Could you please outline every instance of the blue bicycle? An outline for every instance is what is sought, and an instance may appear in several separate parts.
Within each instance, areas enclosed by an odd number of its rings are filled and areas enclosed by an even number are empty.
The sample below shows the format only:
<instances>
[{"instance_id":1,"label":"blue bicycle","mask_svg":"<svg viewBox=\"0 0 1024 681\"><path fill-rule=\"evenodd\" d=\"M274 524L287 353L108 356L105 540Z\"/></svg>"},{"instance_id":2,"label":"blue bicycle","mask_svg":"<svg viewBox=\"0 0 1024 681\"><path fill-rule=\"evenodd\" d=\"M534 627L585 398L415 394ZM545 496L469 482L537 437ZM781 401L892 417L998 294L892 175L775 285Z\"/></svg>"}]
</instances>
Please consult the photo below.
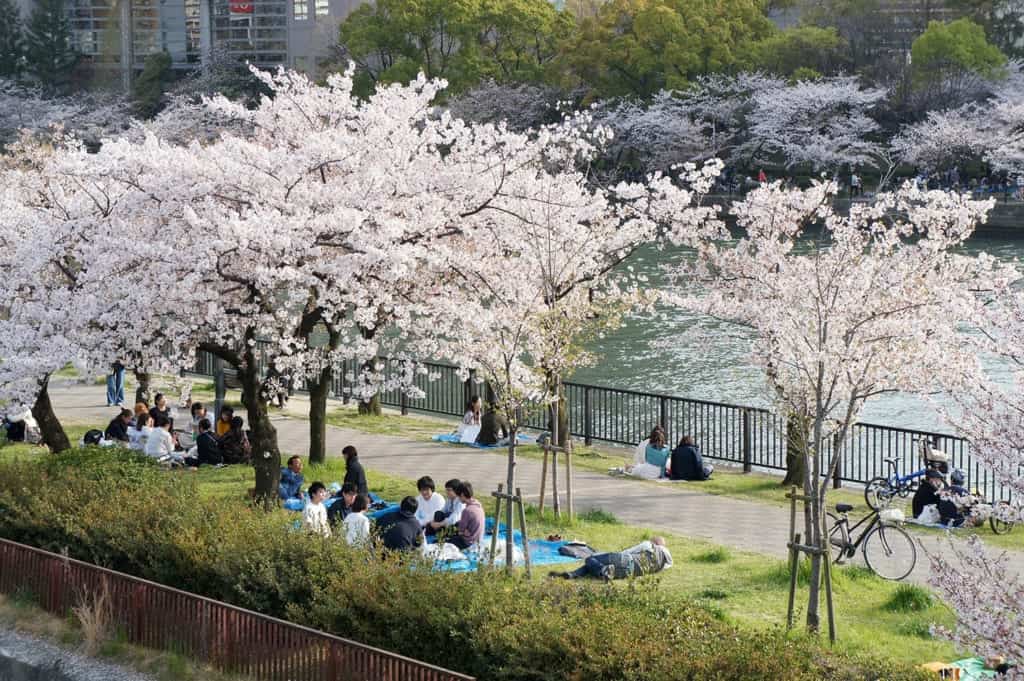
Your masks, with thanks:
<instances>
[{"instance_id":1,"label":"blue bicycle","mask_svg":"<svg viewBox=\"0 0 1024 681\"><path fill-rule=\"evenodd\" d=\"M898 457L884 458L890 472L888 477L875 477L867 483L864 494L866 503L872 510L880 510L889 506L895 497L905 498L914 493L917 489L921 480L929 470L937 470L944 476L948 474L949 466L949 456L939 450L932 448L927 440L915 438L915 442L920 442L920 453L924 467L905 476L898 475Z\"/></svg>"}]
</instances>

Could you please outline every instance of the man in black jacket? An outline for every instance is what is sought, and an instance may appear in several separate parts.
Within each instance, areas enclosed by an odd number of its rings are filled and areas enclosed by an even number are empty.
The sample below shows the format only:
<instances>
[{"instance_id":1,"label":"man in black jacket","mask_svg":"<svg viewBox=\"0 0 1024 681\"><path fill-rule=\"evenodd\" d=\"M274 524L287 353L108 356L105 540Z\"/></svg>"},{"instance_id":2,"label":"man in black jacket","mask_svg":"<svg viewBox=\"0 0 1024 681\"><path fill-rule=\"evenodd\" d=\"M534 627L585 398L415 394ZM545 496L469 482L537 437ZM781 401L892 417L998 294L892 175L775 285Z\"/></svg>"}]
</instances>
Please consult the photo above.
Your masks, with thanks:
<instances>
[{"instance_id":1,"label":"man in black jacket","mask_svg":"<svg viewBox=\"0 0 1024 681\"><path fill-rule=\"evenodd\" d=\"M105 439L118 441L127 443L129 441L128 430L132 417L132 411L127 409L121 409L120 413L109 423L104 434Z\"/></svg>"},{"instance_id":2,"label":"man in black jacket","mask_svg":"<svg viewBox=\"0 0 1024 681\"><path fill-rule=\"evenodd\" d=\"M926 474L925 479L919 486L912 500L912 511L914 519L920 517L925 507L938 504L940 500L937 490L942 488L945 484L942 474L935 470L929 469Z\"/></svg>"},{"instance_id":3,"label":"man in black jacket","mask_svg":"<svg viewBox=\"0 0 1024 681\"><path fill-rule=\"evenodd\" d=\"M418 501L414 497L406 496L401 502L397 520L383 534L382 542L385 549L396 551L407 551L417 549L422 543L422 528L415 516L418 506Z\"/></svg>"},{"instance_id":4,"label":"man in black jacket","mask_svg":"<svg viewBox=\"0 0 1024 681\"><path fill-rule=\"evenodd\" d=\"M344 479L344 483L350 483L354 485L358 494L365 495L369 494L367 482L364 470L358 459L358 453L354 446L349 445L344 448L342 453L346 461L346 473Z\"/></svg>"},{"instance_id":5,"label":"man in black jacket","mask_svg":"<svg viewBox=\"0 0 1024 681\"><path fill-rule=\"evenodd\" d=\"M475 442L481 445L493 445L500 444L509 437L510 431L510 424L504 415L497 411L493 405L488 405L487 410L481 418L481 427Z\"/></svg>"},{"instance_id":6,"label":"man in black jacket","mask_svg":"<svg viewBox=\"0 0 1024 681\"><path fill-rule=\"evenodd\" d=\"M199 433L196 439L196 445L197 453L195 458L187 458L185 461L186 465L192 466L209 465L218 465L223 463L223 456L219 442L212 431L212 426L209 419L204 418L199 421L198 426Z\"/></svg>"}]
</instances>

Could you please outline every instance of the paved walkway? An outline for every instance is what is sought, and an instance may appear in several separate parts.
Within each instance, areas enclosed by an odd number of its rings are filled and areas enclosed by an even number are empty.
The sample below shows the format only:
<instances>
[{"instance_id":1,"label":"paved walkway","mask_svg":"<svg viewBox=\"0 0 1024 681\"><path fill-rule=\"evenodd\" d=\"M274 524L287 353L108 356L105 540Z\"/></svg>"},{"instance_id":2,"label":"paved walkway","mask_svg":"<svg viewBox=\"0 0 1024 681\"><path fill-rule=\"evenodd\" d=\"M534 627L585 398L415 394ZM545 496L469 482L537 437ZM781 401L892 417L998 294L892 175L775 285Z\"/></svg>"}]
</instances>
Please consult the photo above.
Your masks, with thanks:
<instances>
[{"instance_id":1,"label":"paved walkway","mask_svg":"<svg viewBox=\"0 0 1024 681\"><path fill-rule=\"evenodd\" d=\"M610 512L625 523L706 540L740 550L785 558L788 529L788 509L763 503L708 494L699 490L696 483L652 483L612 477L592 471L577 470L573 477L575 511L582 512L596 508ZM453 478L470 480L478 491L489 492L506 479L506 457L499 453L406 438L373 434L328 426L327 440L329 456L339 456L344 445L355 444L366 467L413 480L425 474L430 475L437 481ZM51 396L59 416L69 422L106 424L115 412L104 405L104 389L99 386L74 385L51 388ZM308 451L309 435L308 421L282 416L274 418L282 451L305 455ZM528 499L536 499L540 481L541 462L524 458L517 466L517 482ZM928 562L919 550L917 566L911 578L921 584L928 579ZM940 549L941 536L929 533L921 537L928 551ZM1024 575L1024 553L1014 555L1015 571ZM564 487L564 467L560 466L559 485Z\"/></svg>"}]
</instances>

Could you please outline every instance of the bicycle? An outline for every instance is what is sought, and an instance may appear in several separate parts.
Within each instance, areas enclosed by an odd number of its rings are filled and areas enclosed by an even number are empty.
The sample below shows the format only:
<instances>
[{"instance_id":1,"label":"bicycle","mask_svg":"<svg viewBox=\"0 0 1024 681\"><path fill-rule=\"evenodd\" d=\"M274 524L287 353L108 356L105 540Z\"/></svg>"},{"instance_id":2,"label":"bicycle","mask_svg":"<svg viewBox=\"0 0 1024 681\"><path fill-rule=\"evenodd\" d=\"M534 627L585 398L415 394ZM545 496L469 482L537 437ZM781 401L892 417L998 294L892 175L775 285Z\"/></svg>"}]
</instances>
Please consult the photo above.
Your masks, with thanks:
<instances>
[{"instance_id":1,"label":"bicycle","mask_svg":"<svg viewBox=\"0 0 1024 681\"><path fill-rule=\"evenodd\" d=\"M896 581L904 579L912 572L916 564L916 544L909 534L899 526L883 520L878 510L874 510L851 527L848 515L854 507L848 504L836 504L837 515L829 512L828 516L832 521L829 537L833 562L840 566L846 559L855 557L858 549L862 551L865 562L870 570L883 579ZM852 535L866 523L867 525L854 540Z\"/></svg>"},{"instance_id":2,"label":"bicycle","mask_svg":"<svg viewBox=\"0 0 1024 681\"><path fill-rule=\"evenodd\" d=\"M993 513L989 518L990 526L994 534L1000 535L1003 534L1007 534L1013 530L1015 526L1015 522L999 519L994 511ZM993 505L993 509L998 506L1008 506L1011 502L1003 500Z\"/></svg>"},{"instance_id":3,"label":"bicycle","mask_svg":"<svg viewBox=\"0 0 1024 681\"><path fill-rule=\"evenodd\" d=\"M887 507L895 496L905 498L917 491L920 480L931 470L937 470L945 476L948 472L949 457L942 451L931 448L927 439L914 437L914 442L920 442L920 454L924 467L905 476L899 475L897 457L884 458L890 473L887 477L878 476L870 480L865 487L864 496L868 507L876 511ZM943 486L947 486L944 479Z\"/></svg>"}]
</instances>

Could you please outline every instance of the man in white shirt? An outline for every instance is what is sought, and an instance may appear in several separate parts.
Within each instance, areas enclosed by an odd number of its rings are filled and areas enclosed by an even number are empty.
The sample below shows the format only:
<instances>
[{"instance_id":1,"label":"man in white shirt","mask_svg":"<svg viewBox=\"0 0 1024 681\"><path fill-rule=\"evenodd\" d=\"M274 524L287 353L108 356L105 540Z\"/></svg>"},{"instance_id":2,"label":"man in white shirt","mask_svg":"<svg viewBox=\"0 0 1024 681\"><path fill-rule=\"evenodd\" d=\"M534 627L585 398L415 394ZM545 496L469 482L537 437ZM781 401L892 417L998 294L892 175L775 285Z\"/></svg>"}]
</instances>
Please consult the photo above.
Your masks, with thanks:
<instances>
[{"instance_id":1,"label":"man in white shirt","mask_svg":"<svg viewBox=\"0 0 1024 681\"><path fill-rule=\"evenodd\" d=\"M430 522L434 520L435 513L442 510L445 505L445 500L443 496L435 492L435 484L431 477L427 476L423 476L417 482L417 486L420 496L415 516L421 527L426 527Z\"/></svg>"},{"instance_id":2,"label":"man in white shirt","mask_svg":"<svg viewBox=\"0 0 1024 681\"><path fill-rule=\"evenodd\" d=\"M673 566L671 555L667 548L663 537L655 536L649 541L645 541L621 552L605 553L596 554L586 559L585 564L573 572L553 573L551 575L571 579L586 577L596 577L608 581L615 579L652 574Z\"/></svg>"},{"instance_id":3,"label":"man in white shirt","mask_svg":"<svg viewBox=\"0 0 1024 681\"><path fill-rule=\"evenodd\" d=\"M447 499L443 508L434 514L434 518L425 526L425 534L429 536L437 534L447 527L455 527L459 521L465 506L455 491L460 483L459 479L453 479L445 482L445 495Z\"/></svg>"},{"instance_id":4,"label":"man in white shirt","mask_svg":"<svg viewBox=\"0 0 1024 681\"><path fill-rule=\"evenodd\" d=\"M146 455L158 459L174 456L175 446L173 437L170 432L171 424L169 419L159 414L154 420L154 425L147 439L144 451Z\"/></svg>"}]
</instances>

